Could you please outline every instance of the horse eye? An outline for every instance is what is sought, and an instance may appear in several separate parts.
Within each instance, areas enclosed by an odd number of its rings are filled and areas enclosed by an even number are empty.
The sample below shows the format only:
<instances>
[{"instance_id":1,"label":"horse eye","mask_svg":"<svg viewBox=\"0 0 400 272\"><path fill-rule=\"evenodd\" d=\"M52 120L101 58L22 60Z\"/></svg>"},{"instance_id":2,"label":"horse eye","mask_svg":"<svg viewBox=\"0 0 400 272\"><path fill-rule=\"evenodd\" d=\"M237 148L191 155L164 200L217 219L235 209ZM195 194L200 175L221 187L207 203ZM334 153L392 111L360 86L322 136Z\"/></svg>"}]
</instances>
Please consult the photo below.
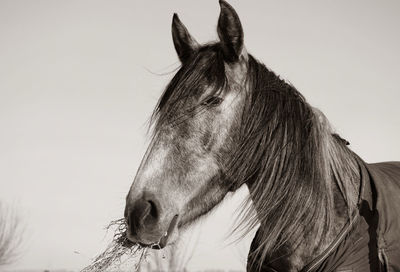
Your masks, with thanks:
<instances>
[{"instance_id":1,"label":"horse eye","mask_svg":"<svg viewBox=\"0 0 400 272\"><path fill-rule=\"evenodd\" d=\"M208 106L217 106L221 104L223 100L222 98L218 97L211 97L209 98L202 103L203 105Z\"/></svg>"}]
</instances>

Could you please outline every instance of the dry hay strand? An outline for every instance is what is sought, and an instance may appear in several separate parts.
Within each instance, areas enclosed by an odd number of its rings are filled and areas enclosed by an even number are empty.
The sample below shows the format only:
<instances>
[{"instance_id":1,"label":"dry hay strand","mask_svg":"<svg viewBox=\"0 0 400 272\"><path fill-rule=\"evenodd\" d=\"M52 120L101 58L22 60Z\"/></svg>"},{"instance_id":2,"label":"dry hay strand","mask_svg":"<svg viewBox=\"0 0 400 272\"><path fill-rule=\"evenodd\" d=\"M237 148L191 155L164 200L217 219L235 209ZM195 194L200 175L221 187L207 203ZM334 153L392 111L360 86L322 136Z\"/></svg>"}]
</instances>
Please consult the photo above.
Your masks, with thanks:
<instances>
[{"instance_id":1,"label":"dry hay strand","mask_svg":"<svg viewBox=\"0 0 400 272\"><path fill-rule=\"evenodd\" d=\"M19 251L22 244L25 229L25 225L21 221L15 210L7 205L5 205L0 202L0 267L11 264L16 261L19 256L20 258L20 253Z\"/></svg>"},{"instance_id":2,"label":"dry hay strand","mask_svg":"<svg viewBox=\"0 0 400 272\"><path fill-rule=\"evenodd\" d=\"M81 272L100 272L107 271L112 268L118 270L119 267L123 262L122 258L125 256L129 256L131 258L138 258L138 260L134 267L134 271L138 271L141 262L146 256L147 248L143 247L128 240L126 232L128 227L124 218L121 219L115 220L110 222L106 229L109 230L115 228L113 239L103 252L96 257L90 265L81 270Z\"/></svg>"}]
</instances>

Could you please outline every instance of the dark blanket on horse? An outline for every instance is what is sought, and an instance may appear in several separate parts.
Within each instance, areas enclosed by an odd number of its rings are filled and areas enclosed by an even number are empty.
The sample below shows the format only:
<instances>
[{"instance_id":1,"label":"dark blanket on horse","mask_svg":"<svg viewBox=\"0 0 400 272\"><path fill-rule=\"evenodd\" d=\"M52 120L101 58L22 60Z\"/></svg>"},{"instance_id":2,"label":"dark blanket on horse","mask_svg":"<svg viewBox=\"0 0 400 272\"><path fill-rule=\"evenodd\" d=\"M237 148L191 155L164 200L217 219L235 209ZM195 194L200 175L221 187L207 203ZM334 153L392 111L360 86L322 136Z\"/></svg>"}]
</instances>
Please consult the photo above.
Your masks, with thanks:
<instances>
[{"instance_id":1,"label":"dark blanket on horse","mask_svg":"<svg viewBox=\"0 0 400 272\"><path fill-rule=\"evenodd\" d=\"M336 248L332 249L327 258L321 260L320 264L306 271L336 271L340 272L385 271L400 271L400 162L388 162L371 164L367 164L360 160L359 163L361 170L361 197L359 207L359 216L357 216L350 231L340 242Z\"/></svg>"},{"instance_id":2,"label":"dark blanket on horse","mask_svg":"<svg viewBox=\"0 0 400 272\"><path fill-rule=\"evenodd\" d=\"M368 171L369 171L376 188L377 198L377 204L376 206L378 226L377 232L378 236L377 240L380 259L384 264L388 272L389 271L400 271L400 162L389 162L387 163L371 164L367 166Z\"/></svg>"},{"instance_id":3,"label":"dark blanket on horse","mask_svg":"<svg viewBox=\"0 0 400 272\"><path fill-rule=\"evenodd\" d=\"M368 164L359 159L361 174L361 189L359 205L359 213L355 216L354 220L345 227L334 243L324 252L301 271L308 272L314 271L321 272L329 272L333 271L342 272L365 272L370 271L374 272L387 271L393 272L400 271L400 162L389 162ZM278 259L272 262L264 263L262 267L262 271L286 271L281 265L283 261Z\"/></svg>"}]
</instances>

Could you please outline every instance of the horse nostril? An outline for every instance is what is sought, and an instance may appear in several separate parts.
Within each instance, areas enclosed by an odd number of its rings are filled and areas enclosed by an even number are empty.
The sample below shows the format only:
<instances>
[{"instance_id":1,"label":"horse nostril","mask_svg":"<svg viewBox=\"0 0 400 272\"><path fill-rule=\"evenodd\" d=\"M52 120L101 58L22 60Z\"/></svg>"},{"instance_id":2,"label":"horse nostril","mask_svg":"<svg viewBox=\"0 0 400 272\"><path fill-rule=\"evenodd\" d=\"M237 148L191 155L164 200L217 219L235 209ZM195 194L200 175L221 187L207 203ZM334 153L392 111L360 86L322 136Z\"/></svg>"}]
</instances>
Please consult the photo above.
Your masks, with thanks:
<instances>
[{"instance_id":1,"label":"horse nostril","mask_svg":"<svg viewBox=\"0 0 400 272\"><path fill-rule=\"evenodd\" d=\"M148 200L148 201L150 204L150 212L149 214L152 218L157 219L158 217L158 210L157 206L155 202L151 200Z\"/></svg>"},{"instance_id":2,"label":"horse nostril","mask_svg":"<svg viewBox=\"0 0 400 272\"><path fill-rule=\"evenodd\" d=\"M136 234L140 230L146 229L149 230L157 227L158 219L159 221L160 209L157 200L153 199L141 199L136 201L134 205L127 218L127 223L132 233L132 234Z\"/></svg>"}]
</instances>

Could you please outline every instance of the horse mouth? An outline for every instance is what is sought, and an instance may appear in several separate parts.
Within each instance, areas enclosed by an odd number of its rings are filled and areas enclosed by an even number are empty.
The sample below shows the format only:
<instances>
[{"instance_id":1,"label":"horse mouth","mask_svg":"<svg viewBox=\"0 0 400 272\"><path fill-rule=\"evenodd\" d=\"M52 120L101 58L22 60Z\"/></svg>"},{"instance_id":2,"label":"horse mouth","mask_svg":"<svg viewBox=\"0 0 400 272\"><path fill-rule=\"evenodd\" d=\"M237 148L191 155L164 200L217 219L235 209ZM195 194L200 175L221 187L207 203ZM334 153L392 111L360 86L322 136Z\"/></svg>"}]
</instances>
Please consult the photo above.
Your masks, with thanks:
<instances>
[{"instance_id":1,"label":"horse mouth","mask_svg":"<svg viewBox=\"0 0 400 272\"><path fill-rule=\"evenodd\" d=\"M144 243L137 241L136 244L141 245L139 246L144 247L154 249L163 249L168 243L169 239L177 226L178 220L178 215L175 215L171 221L169 225L168 229L164 234L158 241L151 243Z\"/></svg>"},{"instance_id":2,"label":"horse mouth","mask_svg":"<svg viewBox=\"0 0 400 272\"><path fill-rule=\"evenodd\" d=\"M136 244L138 244L142 247L146 247L147 248L159 250L159 249L163 249L167 244L169 235L167 231L160 239L159 241L154 243L148 244L143 243L139 242Z\"/></svg>"}]
</instances>

